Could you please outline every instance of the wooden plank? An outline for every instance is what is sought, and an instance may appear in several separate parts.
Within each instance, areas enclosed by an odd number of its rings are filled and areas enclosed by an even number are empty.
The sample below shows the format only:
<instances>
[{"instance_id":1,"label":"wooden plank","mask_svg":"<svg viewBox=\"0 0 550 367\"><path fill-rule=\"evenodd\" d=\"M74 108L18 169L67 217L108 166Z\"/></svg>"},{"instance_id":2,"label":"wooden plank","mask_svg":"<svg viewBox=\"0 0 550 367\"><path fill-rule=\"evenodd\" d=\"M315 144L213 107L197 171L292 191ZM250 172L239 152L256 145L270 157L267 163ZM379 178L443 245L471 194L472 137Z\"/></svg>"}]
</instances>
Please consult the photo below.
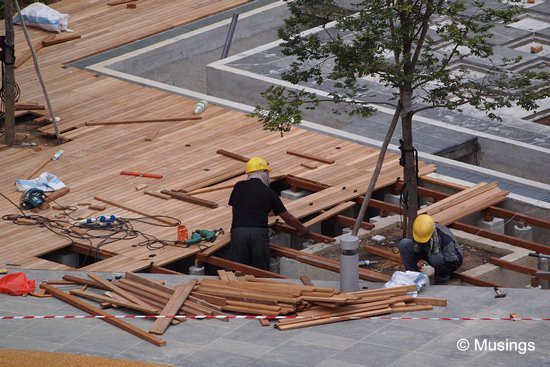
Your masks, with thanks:
<instances>
[{"instance_id":1,"label":"wooden plank","mask_svg":"<svg viewBox=\"0 0 550 367\"><path fill-rule=\"evenodd\" d=\"M42 40L42 43L43 47L46 47L58 44L67 42L81 38L81 36L82 35L73 33L74 34L67 34L57 35L53 38L47 37Z\"/></svg>"},{"instance_id":2,"label":"wooden plank","mask_svg":"<svg viewBox=\"0 0 550 367\"><path fill-rule=\"evenodd\" d=\"M159 134L161 130L161 128L156 128L154 129L148 133L148 135L143 139L146 141L153 141Z\"/></svg>"},{"instance_id":3,"label":"wooden plank","mask_svg":"<svg viewBox=\"0 0 550 367\"><path fill-rule=\"evenodd\" d=\"M128 211L145 216L163 223L176 226L180 223L174 220L162 217L155 215L143 210L135 208L130 207L121 202L120 202L100 196L94 196L94 199L110 205L115 206Z\"/></svg>"},{"instance_id":4,"label":"wooden plank","mask_svg":"<svg viewBox=\"0 0 550 367\"><path fill-rule=\"evenodd\" d=\"M103 316L102 320L130 333L157 346L162 346L166 345L166 342L156 336L150 334L141 329L118 318L114 318L113 315L106 312L87 303L48 284L41 284L40 288L44 289L55 297L79 309L96 316Z\"/></svg>"},{"instance_id":5,"label":"wooden plank","mask_svg":"<svg viewBox=\"0 0 550 367\"><path fill-rule=\"evenodd\" d=\"M435 214L452 207L468 199L472 198L485 192L497 186L496 180L495 182L489 183L482 182L467 189L459 192L424 208L419 210L417 214L427 214L432 216Z\"/></svg>"},{"instance_id":6,"label":"wooden plank","mask_svg":"<svg viewBox=\"0 0 550 367\"><path fill-rule=\"evenodd\" d=\"M54 201L69 193L70 192L70 188L69 187L66 187L62 188L53 192L50 192L46 193L46 203L49 203Z\"/></svg>"},{"instance_id":7,"label":"wooden plank","mask_svg":"<svg viewBox=\"0 0 550 367\"><path fill-rule=\"evenodd\" d=\"M335 160L315 155L305 153L293 150L287 150L286 153L292 155L300 157L305 158L323 163L330 164L334 164Z\"/></svg>"},{"instance_id":8,"label":"wooden plank","mask_svg":"<svg viewBox=\"0 0 550 367\"><path fill-rule=\"evenodd\" d=\"M253 275L258 277L275 278L281 278L286 279L287 277L279 274L260 269L250 266L242 264L225 259L214 256L206 256L201 253L195 254L196 260L214 265L230 269L236 271L240 271L244 273Z\"/></svg>"},{"instance_id":9,"label":"wooden plank","mask_svg":"<svg viewBox=\"0 0 550 367\"><path fill-rule=\"evenodd\" d=\"M144 191L144 194L147 195L151 196L165 200L167 200L171 198L171 196L163 194L158 192L152 191L146 191L148 190Z\"/></svg>"},{"instance_id":10,"label":"wooden plank","mask_svg":"<svg viewBox=\"0 0 550 367\"><path fill-rule=\"evenodd\" d=\"M161 193L167 195L171 196L172 198L187 202L198 205L213 209L218 207L218 204L214 202L207 200L180 193L172 190L161 190Z\"/></svg>"},{"instance_id":11,"label":"wooden plank","mask_svg":"<svg viewBox=\"0 0 550 367\"><path fill-rule=\"evenodd\" d=\"M160 316L165 316L176 315L186 300L193 289L198 280L194 279L190 279L183 284L182 284L175 287L174 292L163 310L161 311ZM161 335L166 331L169 326L171 322L171 318L157 318L149 333Z\"/></svg>"},{"instance_id":12,"label":"wooden plank","mask_svg":"<svg viewBox=\"0 0 550 367\"><path fill-rule=\"evenodd\" d=\"M146 313L148 315L157 314L160 310L147 306L143 306L130 302L120 299L80 290L71 290L70 294L79 296L99 302L105 302L127 308L133 309L142 312Z\"/></svg>"},{"instance_id":13,"label":"wooden plank","mask_svg":"<svg viewBox=\"0 0 550 367\"><path fill-rule=\"evenodd\" d=\"M307 275L300 275L300 279L304 285L311 286L313 286L314 285L310 279Z\"/></svg>"},{"instance_id":14,"label":"wooden plank","mask_svg":"<svg viewBox=\"0 0 550 367\"><path fill-rule=\"evenodd\" d=\"M488 261L492 264L496 265L508 270L532 276L536 276L538 269L537 269L522 265L513 263L499 258L493 257L489 257Z\"/></svg>"},{"instance_id":15,"label":"wooden plank","mask_svg":"<svg viewBox=\"0 0 550 367\"><path fill-rule=\"evenodd\" d=\"M25 177L30 180L36 178L38 173L45 168L46 165L52 161L51 156L46 158L42 158L40 162L33 167L32 169Z\"/></svg>"},{"instance_id":16,"label":"wooden plank","mask_svg":"<svg viewBox=\"0 0 550 367\"><path fill-rule=\"evenodd\" d=\"M247 163L248 162L250 158L231 152L221 149L220 149L216 151L216 153L239 161Z\"/></svg>"},{"instance_id":17,"label":"wooden plank","mask_svg":"<svg viewBox=\"0 0 550 367\"><path fill-rule=\"evenodd\" d=\"M116 0L118 1L113 1L106 4L109 6L114 6L129 3L138 1L136 0Z\"/></svg>"},{"instance_id":18,"label":"wooden plank","mask_svg":"<svg viewBox=\"0 0 550 367\"><path fill-rule=\"evenodd\" d=\"M172 122L189 121L194 121L202 119L202 117L191 116L189 117L161 118L155 119L147 119L131 120L109 121L89 121L85 122L85 126L101 126L122 125L129 124L152 123Z\"/></svg>"},{"instance_id":19,"label":"wooden plank","mask_svg":"<svg viewBox=\"0 0 550 367\"><path fill-rule=\"evenodd\" d=\"M418 305L427 305L443 307L447 307L448 303L447 299L439 298L418 297L414 299L414 302Z\"/></svg>"},{"instance_id":20,"label":"wooden plank","mask_svg":"<svg viewBox=\"0 0 550 367\"><path fill-rule=\"evenodd\" d=\"M27 61L32 58L32 54L30 49L26 49L22 54L16 56L14 68L16 69L20 67ZM37 53L41 50L43 46L42 44L42 40L39 41L34 43L33 46L35 53Z\"/></svg>"},{"instance_id":21,"label":"wooden plank","mask_svg":"<svg viewBox=\"0 0 550 367\"><path fill-rule=\"evenodd\" d=\"M336 215L342 212L355 206L355 202L351 201L348 201L341 203L330 209L325 211L319 215L315 217L304 223L303 222L304 227L308 228L316 224L324 221L331 218Z\"/></svg>"},{"instance_id":22,"label":"wooden plank","mask_svg":"<svg viewBox=\"0 0 550 367\"><path fill-rule=\"evenodd\" d=\"M77 284L83 285L87 285L95 288L105 290L109 290L101 284L93 280L88 279L74 276L72 275L67 274L63 276L63 280Z\"/></svg>"},{"instance_id":23,"label":"wooden plank","mask_svg":"<svg viewBox=\"0 0 550 367\"><path fill-rule=\"evenodd\" d=\"M461 273L456 272L452 274L457 278L466 283L482 287L498 287L500 288L501 286L495 283L485 280L477 278Z\"/></svg>"},{"instance_id":24,"label":"wooden plank","mask_svg":"<svg viewBox=\"0 0 550 367\"><path fill-rule=\"evenodd\" d=\"M139 305L143 307L148 307L148 305L140 299L120 288L116 285L108 281L104 278L98 275L89 272L88 277L99 283L106 288L111 291L129 301L134 304Z\"/></svg>"}]
</instances>

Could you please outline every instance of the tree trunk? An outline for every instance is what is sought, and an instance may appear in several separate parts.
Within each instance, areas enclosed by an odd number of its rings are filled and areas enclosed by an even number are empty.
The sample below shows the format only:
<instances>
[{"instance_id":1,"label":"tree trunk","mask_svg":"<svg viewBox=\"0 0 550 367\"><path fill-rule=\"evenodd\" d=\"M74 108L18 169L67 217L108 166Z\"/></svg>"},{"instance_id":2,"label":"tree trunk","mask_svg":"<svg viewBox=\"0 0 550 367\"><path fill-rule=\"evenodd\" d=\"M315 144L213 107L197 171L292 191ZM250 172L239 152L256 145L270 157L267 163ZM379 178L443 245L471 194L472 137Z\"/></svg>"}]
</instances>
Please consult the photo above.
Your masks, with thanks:
<instances>
[{"instance_id":1,"label":"tree trunk","mask_svg":"<svg viewBox=\"0 0 550 367\"><path fill-rule=\"evenodd\" d=\"M404 179L405 185L403 191L405 202L405 208L404 213L405 220L404 224L405 236L410 239L412 235L412 228L413 222L417 215L418 207L417 169L415 153L413 145L412 128L412 92L401 90L400 96L400 100L403 106L403 110L401 115L402 129L402 138L403 142L402 147L402 155L404 167Z\"/></svg>"},{"instance_id":2,"label":"tree trunk","mask_svg":"<svg viewBox=\"0 0 550 367\"><path fill-rule=\"evenodd\" d=\"M353 228L352 235L356 236L360 228L370 199L375 188L376 182L379 176L384 160L387 149L392 137L399 119L401 111L401 106L399 103L394 114L389 128L382 145L380 151L375 169L373 173L363 202Z\"/></svg>"},{"instance_id":3,"label":"tree trunk","mask_svg":"<svg viewBox=\"0 0 550 367\"><path fill-rule=\"evenodd\" d=\"M4 118L5 144L9 146L13 145L15 142L15 119L14 115L15 111L15 90L14 86L15 82L15 75L14 71L15 67L14 46L14 32L12 20L13 10L13 5L11 0L4 2L5 36L5 42L6 46L5 55L5 68L3 78L4 100Z\"/></svg>"},{"instance_id":4,"label":"tree trunk","mask_svg":"<svg viewBox=\"0 0 550 367\"><path fill-rule=\"evenodd\" d=\"M404 228L406 237L411 238L412 234L412 224L417 215L418 207L417 169L415 153L413 148L412 127L412 114L408 114L402 118L403 153L404 159L404 180L405 184L403 194L405 198L405 217L406 219Z\"/></svg>"}]
</instances>

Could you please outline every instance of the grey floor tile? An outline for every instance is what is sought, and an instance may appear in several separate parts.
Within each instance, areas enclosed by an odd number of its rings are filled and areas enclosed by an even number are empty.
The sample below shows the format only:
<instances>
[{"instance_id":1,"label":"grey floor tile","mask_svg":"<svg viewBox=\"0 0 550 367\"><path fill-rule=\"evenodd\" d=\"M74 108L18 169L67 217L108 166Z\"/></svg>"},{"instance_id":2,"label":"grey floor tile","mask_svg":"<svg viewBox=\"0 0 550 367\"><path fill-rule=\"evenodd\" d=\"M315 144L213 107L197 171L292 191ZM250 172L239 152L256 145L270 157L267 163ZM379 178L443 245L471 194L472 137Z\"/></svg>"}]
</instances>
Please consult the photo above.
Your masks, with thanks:
<instances>
[{"instance_id":1,"label":"grey floor tile","mask_svg":"<svg viewBox=\"0 0 550 367\"><path fill-rule=\"evenodd\" d=\"M340 351L333 349L301 342L294 340L284 343L262 356L265 358L287 363L291 363L309 366L314 366L319 363Z\"/></svg>"},{"instance_id":2,"label":"grey floor tile","mask_svg":"<svg viewBox=\"0 0 550 367\"><path fill-rule=\"evenodd\" d=\"M205 348L191 354L180 360L176 364L180 366L189 367L238 367L245 366L252 358L237 354Z\"/></svg>"},{"instance_id":3,"label":"grey floor tile","mask_svg":"<svg viewBox=\"0 0 550 367\"><path fill-rule=\"evenodd\" d=\"M115 358L132 359L143 361L174 364L183 358L198 350L199 347L183 342L170 341L163 347L159 347L147 342L142 342L120 353L116 354Z\"/></svg>"},{"instance_id":4,"label":"grey floor tile","mask_svg":"<svg viewBox=\"0 0 550 367\"><path fill-rule=\"evenodd\" d=\"M13 335L5 336L0 338L0 346L11 348L20 349L30 350L51 351L55 350L61 346L61 344L40 340L25 337L21 337ZM52 337L53 340L53 334Z\"/></svg>"},{"instance_id":5,"label":"grey floor tile","mask_svg":"<svg viewBox=\"0 0 550 367\"><path fill-rule=\"evenodd\" d=\"M73 345L70 343L66 343L68 344L63 345L54 351L57 352L84 355L90 355L103 357L108 358L113 358L117 353L102 351L104 350L93 350L91 347L82 345Z\"/></svg>"},{"instance_id":6,"label":"grey floor tile","mask_svg":"<svg viewBox=\"0 0 550 367\"><path fill-rule=\"evenodd\" d=\"M321 333L314 331L316 329L310 330L306 329L299 334L293 337L291 339L307 343L338 350L343 350L348 348L358 341L355 339L338 336L329 335L325 333Z\"/></svg>"},{"instance_id":7,"label":"grey floor tile","mask_svg":"<svg viewBox=\"0 0 550 367\"><path fill-rule=\"evenodd\" d=\"M331 359L327 359L316 365L315 367L364 367L366 366L362 364L350 363L339 360ZM413 366L411 367L415 367L417 366Z\"/></svg>"},{"instance_id":8,"label":"grey floor tile","mask_svg":"<svg viewBox=\"0 0 550 367\"><path fill-rule=\"evenodd\" d=\"M461 352L457 347L458 340L465 338L463 333L465 332L461 331L456 333L452 332L447 334L420 347L416 351L426 354L430 354L452 359L462 360L465 363L479 356L479 353L474 350L473 347ZM472 345L473 341L468 339L468 342Z\"/></svg>"},{"instance_id":9,"label":"grey floor tile","mask_svg":"<svg viewBox=\"0 0 550 367\"><path fill-rule=\"evenodd\" d=\"M195 320L190 320L183 323L169 328L161 337L168 342L173 341L179 342L184 341L192 345L202 346L229 333L233 329L226 329L224 326L220 327L221 322L217 322L213 320L209 320L206 324ZM216 322L216 324L212 324L212 322Z\"/></svg>"},{"instance_id":10,"label":"grey floor tile","mask_svg":"<svg viewBox=\"0 0 550 367\"><path fill-rule=\"evenodd\" d=\"M269 351L272 348L265 346L239 341L226 338L220 338L207 345L208 347L217 350L230 352L247 356L252 357L258 357Z\"/></svg>"},{"instance_id":11,"label":"grey floor tile","mask_svg":"<svg viewBox=\"0 0 550 367\"><path fill-rule=\"evenodd\" d=\"M298 330L281 331L277 329L269 327L262 327L256 322L251 323L246 323L241 327L225 335L224 338L234 340L271 347L275 347L301 332Z\"/></svg>"},{"instance_id":12,"label":"grey floor tile","mask_svg":"<svg viewBox=\"0 0 550 367\"><path fill-rule=\"evenodd\" d=\"M359 340L394 322L390 320L350 320L341 322L317 326L308 328L308 330L318 333L323 334L337 336Z\"/></svg>"},{"instance_id":13,"label":"grey floor tile","mask_svg":"<svg viewBox=\"0 0 550 367\"><path fill-rule=\"evenodd\" d=\"M94 350L99 350L109 354L117 354L122 352L129 348L134 346L142 342L142 340L116 327L105 323L97 328L81 335L68 343L67 347L78 348L86 348L88 347Z\"/></svg>"},{"instance_id":14,"label":"grey floor tile","mask_svg":"<svg viewBox=\"0 0 550 367\"><path fill-rule=\"evenodd\" d=\"M389 365L408 353L407 351L387 346L386 347L367 343L363 343L361 342L344 351L341 352L332 358L336 360L340 360L346 362L354 363L366 366L384 367Z\"/></svg>"},{"instance_id":15,"label":"grey floor tile","mask_svg":"<svg viewBox=\"0 0 550 367\"><path fill-rule=\"evenodd\" d=\"M524 355L514 351L489 351L484 353L479 357L465 365L465 367L490 366L493 367L507 367L511 366L518 367L530 367L539 366L544 363L548 362L550 358L545 354L534 352L526 352Z\"/></svg>"},{"instance_id":16,"label":"grey floor tile","mask_svg":"<svg viewBox=\"0 0 550 367\"><path fill-rule=\"evenodd\" d=\"M305 366L301 365L286 363L278 361L271 360L263 358L257 358L253 360L244 365L246 367L303 367Z\"/></svg>"},{"instance_id":17,"label":"grey floor tile","mask_svg":"<svg viewBox=\"0 0 550 367\"><path fill-rule=\"evenodd\" d=\"M412 352L407 354L391 364L389 366L393 367L410 365L416 367L416 366L431 367L439 367L443 366L448 367L462 367L466 362L466 361L459 359L444 357L430 354L426 354L417 352Z\"/></svg>"},{"instance_id":18,"label":"grey floor tile","mask_svg":"<svg viewBox=\"0 0 550 367\"><path fill-rule=\"evenodd\" d=\"M59 344L63 344L82 335L91 329L84 327L79 327L78 320L48 319L38 319L36 320L32 320L30 324L25 328L19 330L12 335L50 342L54 342Z\"/></svg>"},{"instance_id":19,"label":"grey floor tile","mask_svg":"<svg viewBox=\"0 0 550 367\"><path fill-rule=\"evenodd\" d=\"M427 328L422 329L418 328L412 328L396 323L394 323L361 340L363 342L385 346L395 346L402 350L412 351L442 335Z\"/></svg>"}]
</instances>

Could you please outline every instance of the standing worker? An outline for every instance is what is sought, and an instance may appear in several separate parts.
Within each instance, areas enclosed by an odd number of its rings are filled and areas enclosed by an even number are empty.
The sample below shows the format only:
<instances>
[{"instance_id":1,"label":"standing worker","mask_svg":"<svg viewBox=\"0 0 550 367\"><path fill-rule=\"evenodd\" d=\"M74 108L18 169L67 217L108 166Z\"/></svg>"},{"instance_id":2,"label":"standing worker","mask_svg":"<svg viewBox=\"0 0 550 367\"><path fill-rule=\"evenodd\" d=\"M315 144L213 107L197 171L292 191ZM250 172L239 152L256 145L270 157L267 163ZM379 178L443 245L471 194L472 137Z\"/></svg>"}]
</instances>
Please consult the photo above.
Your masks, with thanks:
<instances>
[{"instance_id":1,"label":"standing worker","mask_svg":"<svg viewBox=\"0 0 550 367\"><path fill-rule=\"evenodd\" d=\"M416 218L413 224L413 239L406 238L401 240L399 244L400 254L406 269L410 271L420 271L430 276L435 274L435 284L447 284L450 279L452 273L462 265L463 259L463 254L459 248L457 239L448 228L440 224L436 224L434 219L425 213Z\"/></svg>"},{"instance_id":2,"label":"standing worker","mask_svg":"<svg viewBox=\"0 0 550 367\"><path fill-rule=\"evenodd\" d=\"M247 179L236 183L231 194L228 204L232 206L232 214L231 243L228 256L231 260L265 270L269 270L269 257L268 215L271 211L282 218L288 224L296 229L302 236L308 231L298 219L288 212L278 195L269 187L271 170L267 162L259 157L253 157L246 164Z\"/></svg>"}]
</instances>

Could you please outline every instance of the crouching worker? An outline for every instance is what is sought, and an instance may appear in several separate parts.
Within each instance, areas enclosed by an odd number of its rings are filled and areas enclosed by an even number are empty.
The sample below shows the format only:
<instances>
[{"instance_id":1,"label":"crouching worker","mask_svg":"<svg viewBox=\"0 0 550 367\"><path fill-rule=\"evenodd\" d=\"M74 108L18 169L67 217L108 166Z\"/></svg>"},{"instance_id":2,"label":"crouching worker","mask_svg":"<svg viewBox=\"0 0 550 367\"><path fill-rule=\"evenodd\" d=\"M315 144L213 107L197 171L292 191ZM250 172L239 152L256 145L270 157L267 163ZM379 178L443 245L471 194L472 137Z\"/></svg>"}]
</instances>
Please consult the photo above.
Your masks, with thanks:
<instances>
[{"instance_id":1,"label":"crouching worker","mask_svg":"<svg viewBox=\"0 0 550 367\"><path fill-rule=\"evenodd\" d=\"M463 259L463 254L459 248L457 239L447 227L436 223L432 217L426 214L422 214L416 218L413 224L413 239L406 238L401 240L399 244L400 254L406 269L410 271L420 271L425 273L430 276L435 274L435 284L447 284L450 279L452 273L462 265Z\"/></svg>"},{"instance_id":2,"label":"crouching worker","mask_svg":"<svg viewBox=\"0 0 550 367\"><path fill-rule=\"evenodd\" d=\"M265 160L259 157L254 157L247 162L246 169L247 179L235 184L228 203L232 208L231 244L226 256L233 261L269 271L269 263L270 255L268 229L268 216L271 211L282 218L288 224L296 229L302 235L308 232L298 219L288 212L278 195L270 187L269 165Z\"/></svg>"}]
</instances>

